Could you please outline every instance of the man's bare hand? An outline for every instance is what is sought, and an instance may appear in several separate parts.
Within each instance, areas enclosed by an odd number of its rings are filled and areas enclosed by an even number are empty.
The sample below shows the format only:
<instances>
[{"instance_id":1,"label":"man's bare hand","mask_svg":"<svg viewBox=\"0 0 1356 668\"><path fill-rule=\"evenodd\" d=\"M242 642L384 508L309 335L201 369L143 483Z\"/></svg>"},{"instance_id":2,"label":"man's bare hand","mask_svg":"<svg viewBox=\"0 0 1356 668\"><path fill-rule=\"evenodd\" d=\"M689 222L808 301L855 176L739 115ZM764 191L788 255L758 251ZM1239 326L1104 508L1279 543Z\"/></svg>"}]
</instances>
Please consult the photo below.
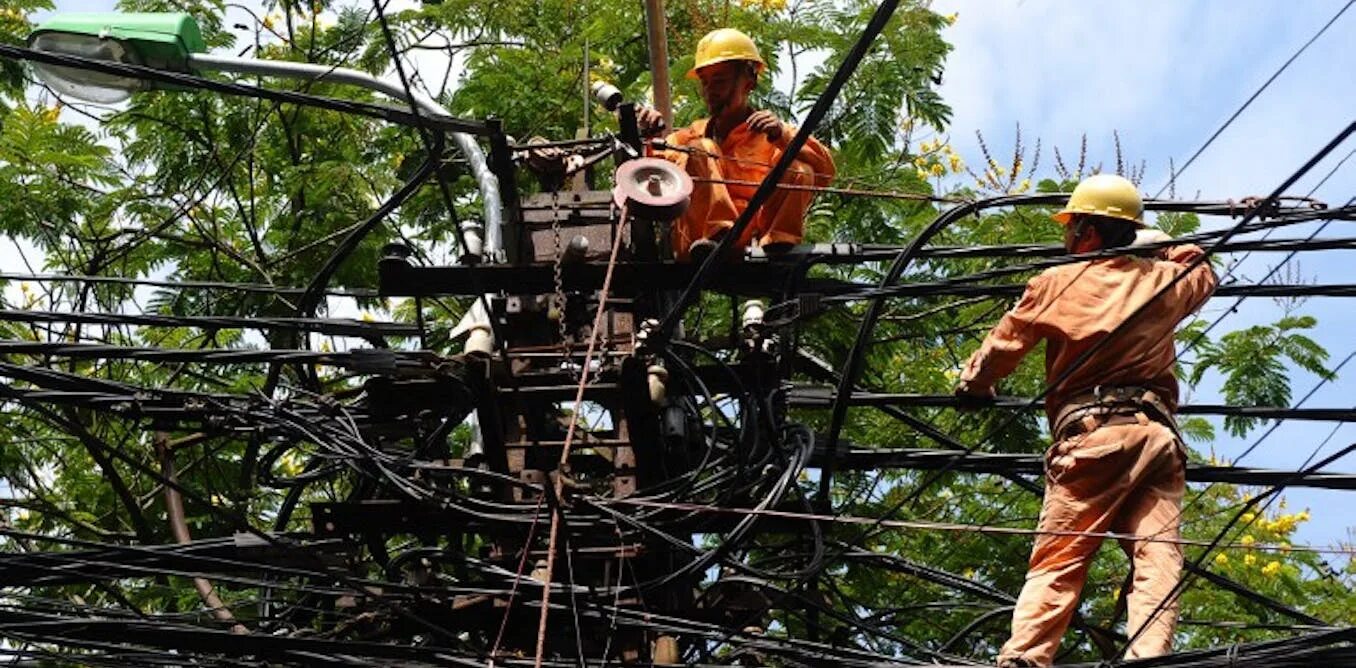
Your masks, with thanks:
<instances>
[{"instance_id":1,"label":"man's bare hand","mask_svg":"<svg viewBox=\"0 0 1356 668\"><path fill-rule=\"evenodd\" d=\"M761 110L753 113L747 118L746 123L751 130L765 134L770 141L778 141L784 135L785 126L771 111Z\"/></svg>"},{"instance_id":2,"label":"man's bare hand","mask_svg":"<svg viewBox=\"0 0 1356 668\"><path fill-rule=\"evenodd\" d=\"M958 408L963 411L971 411L976 410L996 399L996 390L991 386L979 386L962 380L954 389L954 395L960 399Z\"/></svg>"},{"instance_id":3,"label":"man's bare hand","mask_svg":"<svg viewBox=\"0 0 1356 668\"><path fill-rule=\"evenodd\" d=\"M661 113L655 109L645 106L637 105L636 110L636 114L638 129L642 137L651 137L660 134L666 130L666 125L663 117Z\"/></svg>"}]
</instances>

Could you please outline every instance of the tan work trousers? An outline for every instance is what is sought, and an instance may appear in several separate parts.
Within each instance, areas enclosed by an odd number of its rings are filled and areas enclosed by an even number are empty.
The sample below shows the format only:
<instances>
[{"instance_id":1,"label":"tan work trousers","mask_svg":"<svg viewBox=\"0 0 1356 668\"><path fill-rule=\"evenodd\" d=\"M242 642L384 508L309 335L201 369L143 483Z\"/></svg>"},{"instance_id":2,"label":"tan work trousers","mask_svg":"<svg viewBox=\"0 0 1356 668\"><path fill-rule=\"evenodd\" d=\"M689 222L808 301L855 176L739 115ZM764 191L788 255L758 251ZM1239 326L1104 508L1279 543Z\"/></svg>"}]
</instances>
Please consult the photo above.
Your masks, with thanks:
<instances>
[{"instance_id":1,"label":"tan work trousers","mask_svg":"<svg viewBox=\"0 0 1356 668\"><path fill-rule=\"evenodd\" d=\"M1180 509L1185 486L1183 450L1172 431L1139 415L1140 423L1101 427L1056 443L1046 454L1046 491L1038 529L1043 532L1111 532L1176 541L1180 535ZM1040 666L1050 665L1077 606L1091 560L1103 542L1101 537L1040 533L1036 537L1026 580L1014 609L1011 638L1002 648L998 661L1019 657ZM1180 543L1144 540L1120 541L1133 564L1133 581L1126 595L1128 616L1127 634L1135 638L1127 652L1128 659L1156 656L1170 652L1178 611L1176 599L1149 619L1180 579L1183 557Z\"/></svg>"},{"instance_id":2,"label":"tan work trousers","mask_svg":"<svg viewBox=\"0 0 1356 668\"><path fill-rule=\"evenodd\" d=\"M682 153L674 161L694 178L694 187L689 207L680 219L674 223L672 238L675 256L680 262L689 259L688 248L695 240L712 238L723 231L730 229L744 207L731 196L730 187L743 188L751 192L757 186L729 186L721 181L727 178L722 170L720 146L710 139L702 139L700 149L710 155ZM802 240L805 216L815 193L807 189L778 188L766 201L736 244L735 248L746 248L756 241L758 245L777 243L798 243ZM795 159L784 174L781 183L798 186L814 186L815 174L810 165Z\"/></svg>"}]
</instances>

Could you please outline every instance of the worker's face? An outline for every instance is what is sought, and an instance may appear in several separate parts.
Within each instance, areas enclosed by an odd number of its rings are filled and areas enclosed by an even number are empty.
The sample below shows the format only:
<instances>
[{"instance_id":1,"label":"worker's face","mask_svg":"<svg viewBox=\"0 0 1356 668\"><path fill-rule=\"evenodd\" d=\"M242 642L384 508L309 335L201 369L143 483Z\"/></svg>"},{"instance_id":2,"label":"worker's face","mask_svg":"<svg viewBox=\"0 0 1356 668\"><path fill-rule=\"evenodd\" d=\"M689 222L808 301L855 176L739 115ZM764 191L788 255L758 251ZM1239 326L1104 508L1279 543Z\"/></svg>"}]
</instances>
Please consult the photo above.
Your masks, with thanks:
<instances>
[{"instance_id":1,"label":"worker's face","mask_svg":"<svg viewBox=\"0 0 1356 668\"><path fill-rule=\"evenodd\" d=\"M1077 234L1080 227L1079 222L1076 217L1064 225L1064 245L1065 249L1071 252L1075 252L1074 247L1077 240Z\"/></svg>"},{"instance_id":2,"label":"worker's face","mask_svg":"<svg viewBox=\"0 0 1356 668\"><path fill-rule=\"evenodd\" d=\"M1081 253L1095 251L1101 247L1102 241L1097 231L1090 222L1077 215L1075 215L1064 228L1064 245L1067 251L1074 253Z\"/></svg>"},{"instance_id":3,"label":"worker's face","mask_svg":"<svg viewBox=\"0 0 1356 668\"><path fill-rule=\"evenodd\" d=\"M742 109L747 106L748 96L754 87L755 81L746 63L738 61L726 61L701 68L697 72L700 82L702 96L712 116L718 116L727 111Z\"/></svg>"}]
</instances>

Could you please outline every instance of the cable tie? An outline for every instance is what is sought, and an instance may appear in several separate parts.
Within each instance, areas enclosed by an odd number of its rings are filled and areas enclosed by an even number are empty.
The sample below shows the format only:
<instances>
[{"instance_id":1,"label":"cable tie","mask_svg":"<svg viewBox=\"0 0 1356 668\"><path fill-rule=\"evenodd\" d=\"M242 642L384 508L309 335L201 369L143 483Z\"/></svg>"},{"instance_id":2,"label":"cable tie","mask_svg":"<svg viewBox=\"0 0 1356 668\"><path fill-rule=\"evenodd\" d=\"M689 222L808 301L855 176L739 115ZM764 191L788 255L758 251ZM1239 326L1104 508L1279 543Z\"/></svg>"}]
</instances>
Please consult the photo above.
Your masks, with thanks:
<instances>
[{"instance_id":1,"label":"cable tie","mask_svg":"<svg viewBox=\"0 0 1356 668\"><path fill-rule=\"evenodd\" d=\"M818 314L823 310L822 294L818 293L800 293L795 300L780 303L769 308L764 317L764 329L771 329L783 327L794 323L803 318L808 318Z\"/></svg>"}]
</instances>

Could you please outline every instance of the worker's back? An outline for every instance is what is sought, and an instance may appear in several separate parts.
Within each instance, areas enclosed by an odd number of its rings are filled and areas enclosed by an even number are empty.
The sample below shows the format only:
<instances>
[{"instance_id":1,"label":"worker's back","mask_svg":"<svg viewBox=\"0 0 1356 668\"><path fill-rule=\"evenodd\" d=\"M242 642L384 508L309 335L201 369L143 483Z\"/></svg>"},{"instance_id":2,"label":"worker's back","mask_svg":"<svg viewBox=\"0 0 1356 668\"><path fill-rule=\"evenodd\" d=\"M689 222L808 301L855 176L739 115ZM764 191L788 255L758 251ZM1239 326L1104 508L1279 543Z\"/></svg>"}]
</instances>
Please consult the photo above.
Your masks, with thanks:
<instances>
[{"instance_id":1,"label":"worker's back","mask_svg":"<svg viewBox=\"0 0 1356 668\"><path fill-rule=\"evenodd\" d=\"M1205 262L1184 278L1176 280L1203 251L1193 244L1168 248L1164 259L1128 255L1064 265L1048 270L1033 280L1028 289L1036 291L1038 304L1031 320L1037 336L1047 341L1046 360L1047 382L1054 382L1069 374L1052 389L1046 401L1052 416L1069 397L1093 390L1097 386L1143 386L1154 390L1175 409L1179 390L1174 373L1174 333L1180 322L1203 304L1213 290L1217 279ZM1091 357L1075 367L1076 362L1091 350ZM1114 332L1115 340L1101 343ZM1117 331L1135 313L1135 319Z\"/></svg>"}]
</instances>

